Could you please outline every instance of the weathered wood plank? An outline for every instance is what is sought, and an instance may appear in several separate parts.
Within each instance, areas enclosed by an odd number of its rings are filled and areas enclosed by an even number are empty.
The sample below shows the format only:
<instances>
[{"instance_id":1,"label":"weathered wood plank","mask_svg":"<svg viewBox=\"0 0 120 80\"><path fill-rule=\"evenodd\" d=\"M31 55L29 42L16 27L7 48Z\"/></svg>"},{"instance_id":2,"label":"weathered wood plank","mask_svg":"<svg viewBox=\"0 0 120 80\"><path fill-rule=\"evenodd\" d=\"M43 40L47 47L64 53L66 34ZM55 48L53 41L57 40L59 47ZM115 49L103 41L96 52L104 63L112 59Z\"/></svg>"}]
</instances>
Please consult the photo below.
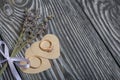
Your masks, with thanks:
<instances>
[{"instance_id":1,"label":"weathered wood plank","mask_svg":"<svg viewBox=\"0 0 120 80\"><path fill-rule=\"evenodd\" d=\"M101 38L105 44L107 48L108 48L116 62L116 65L117 63L119 67L120 65L120 42L119 38L120 34L119 36L120 32L119 34L120 28L119 24L120 18L120 1L118 0L92 0L93 1L85 0L81 0L81 3L80 3L82 7L82 8L85 12L85 15L86 13L92 23L94 28L95 28Z\"/></svg>"},{"instance_id":2,"label":"weathered wood plank","mask_svg":"<svg viewBox=\"0 0 120 80\"><path fill-rule=\"evenodd\" d=\"M51 69L41 73L33 75L23 74L25 73L20 72L21 77L25 80L77 80L94 80L119 79L120 77L120 71L118 66L116 63L115 59L111 53L115 55L118 53L109 52L111 51L107 49L111 47L115 47L114 46L111 41L111 45L105 41L107 37L109 37L107 34L105 35L108 31L108 29L103 29L106 28L110 28L107 26L100 26L100 24L105 24L110 25L107 22L105 23L94 18L100 17L104 17L102 16L98 16L94 13L95 14L91 13L95 11L92 11L97 9L90 6L98 6L99 10L98 11L100 15L100 10L103 11L99 8L104 8L104 5L99 5L101 3L102 4L102 2L97 1L100 3L96 4L97 2L93 3L95 0L84 0L79 1L67 0L28 0L28 2L24 3L14 3L16 4L11 3L11 7L9 11L12 13L8 18L7 13L5 16L4 9L1 11L0 18L0 32L2 32L1 36L2 36L3 40L7 43L11 50L14 46L16 38L17 40L19 30L21 27L24 18L23 16L25 7L37 9L38 8L40 8L40 13L46 16L47 14L51 14L51 13L55 15L55 18L51 21L49 23L49 29L48 33L52 33L57 35L59 37L61 45L61 56L59 59L51 61L52 67ZM9 80L6 78L10 77L11 80L13 80L13 78L11 74L6 72L10 72L9 68L8 68L3 75L3 79L2 77L1 80ZM18 56L23 56L25 52L21 52ZM109 22L105 16L105 19L102 19ZM110 39L113 37L112 35L109 39L113 40L114 39ZM105 3L109 3L111 1L109 1ZM105 8L106 11L109 8ZM94 21L98 21L96 22L94 24ZM118 61L117 57L116 60ZM26 4L27 6L24 5ZM83 4L81 5L78 4Z\"/></svg>"}]
</instances>

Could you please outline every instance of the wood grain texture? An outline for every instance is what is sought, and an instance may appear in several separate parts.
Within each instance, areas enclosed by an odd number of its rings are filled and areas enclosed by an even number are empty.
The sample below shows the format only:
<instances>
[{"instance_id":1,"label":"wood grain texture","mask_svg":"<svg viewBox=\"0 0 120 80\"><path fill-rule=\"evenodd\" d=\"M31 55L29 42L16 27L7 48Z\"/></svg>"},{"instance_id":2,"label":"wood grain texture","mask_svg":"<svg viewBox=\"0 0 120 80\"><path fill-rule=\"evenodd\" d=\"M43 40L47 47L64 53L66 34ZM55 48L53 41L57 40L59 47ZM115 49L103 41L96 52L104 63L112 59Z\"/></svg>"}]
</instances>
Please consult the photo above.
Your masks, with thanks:
<instances>
[{"instance_id":1,"label":"wood grain texture","mask_svg":"<svg viewBox=\"0 0 120 80\"><path fill-rule=\"evenodd\" d=\"M48 33L51 33L56 35L59 37L61 45L61 55L59 59L51 61L52 67L52 68L48 70L38 74L33 75L25 74L18 70L23 80L118 80L120 79L119 58L119 24L119 5L120 1L116 0L21 0L14 3L10 2L5 6L9 6L9 8L7 8L3 7L0 14L0 30L2 38L7 44L10 50L12 50L14 46L15 42L15 41L18 37L18 33L20 32L21 26L24 19L24 9L26 8L33 9L31 8L37 9L39 8L41 12L40 13L44 16L49 15L47 14L52 14L55 16L53 20L49 22L49 29ZM1 80L14 80L9 68L7 68L7 69L4 73L1 78ZM16 56L23 57L24 55L24 50L23 50Z\"/></svg>"},{"instance_id":2,"label":"wood grain texture","mask_svg":"<svg viewBox=\"0 0 120 80\"><path fill-rule=\"evenodd\" d=\"M120 56L120 38L118 37L120 37L119 33L120 35L119 29L120 31L120 27L119 24L120 26L119 20L120 22L120 1L118 0L92 0L93 1L86 0L82 0L81 5L82 3L82 8L86 14L88 16L94 27L105 44L108 49L110 50L111 54L114 58L115 59L117 64L118 64L119 67L120 65L120 58L119 60Z\"/></svg>"}]
</instances>

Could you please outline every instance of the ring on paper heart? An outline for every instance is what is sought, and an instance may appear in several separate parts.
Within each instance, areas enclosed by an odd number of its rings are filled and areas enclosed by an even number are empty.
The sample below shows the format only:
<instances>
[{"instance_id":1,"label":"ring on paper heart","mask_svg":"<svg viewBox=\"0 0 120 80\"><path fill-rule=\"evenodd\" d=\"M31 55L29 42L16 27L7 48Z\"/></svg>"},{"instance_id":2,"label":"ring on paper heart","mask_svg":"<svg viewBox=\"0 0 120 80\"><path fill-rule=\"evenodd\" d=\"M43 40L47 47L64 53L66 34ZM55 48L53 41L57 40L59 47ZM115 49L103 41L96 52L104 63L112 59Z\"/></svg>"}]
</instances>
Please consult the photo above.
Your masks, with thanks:
<instances>
[{"instance_id":1,"label":"ring on paper heart","mask_svg":"<svg viewBox=\"0 0 120 80\"><path fill-rule=\"evenodd\" d=\"M29 48L26 50L25 57L26 58L30 61L30 68L24 69L21 68L21 70L25 73L29 73L33 74L41 72L50 68L51 66L49 60L41 57L32 53L31 48ZM20 62L22 63L20 64L26 64L24 63Z\"/></svg>"},{"instance_id":2,"label":"ring on paper heart","mask_svg":"<svg viewBox=\"0 0 120 80\"><path fill-rule=\"evenodd\" d=\"M47 52L51 52L53 49L53 45L51 41L47 40L44 40L40 42L39 45L40 49Z\"/></svg>"},{"instance_id":3,"label":"ring on paper heart","mask_svg":"<svg viewBox=\"0 0 120 80\"><path fill-rule=\"evenodd\" d=\"M54 59L59 57L60 55L60 47L58 38L54 35L50 34L46 34L48 35L45 35L41 41L36 42L32 44L31 49L33 53L33 54L38 55L44 58L50 59Z\"/></svg>"}]
</instances>

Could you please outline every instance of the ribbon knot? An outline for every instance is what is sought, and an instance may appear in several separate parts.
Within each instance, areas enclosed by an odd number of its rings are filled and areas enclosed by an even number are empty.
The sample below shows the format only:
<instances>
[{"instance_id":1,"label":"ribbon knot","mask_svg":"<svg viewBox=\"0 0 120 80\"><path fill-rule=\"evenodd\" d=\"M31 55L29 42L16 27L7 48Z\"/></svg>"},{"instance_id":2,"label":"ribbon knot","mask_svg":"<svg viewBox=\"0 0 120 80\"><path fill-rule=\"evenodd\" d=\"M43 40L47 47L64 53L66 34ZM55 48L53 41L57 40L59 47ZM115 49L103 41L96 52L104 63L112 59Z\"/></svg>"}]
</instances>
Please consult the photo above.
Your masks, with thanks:
<instances>
[{"instance_id":1,"label":"ribbon knot","mask_svg":"<svg viewBox=\"0 0 120 80\"><path fill-rule=\"evenodd\" d=\"M8 60L11 58L7 57L5 58Z\"/></svg>"},{"instance_id":2,"label":"ribbon knot","mask_svg":"<svg viewBox=\"0 0 120 80\"><path fill-rule=\"evenodd\" d=\"M8 62L10 68L13 75L16 79L17 80L22 80L17 71L14 65L14 62L18 67L25 68L29 68L30 65L29 64L30 63L28 59L22 58L11 58L9 55L9 50L6 44L4 43L6 42L0 41L0 46L2 46L3 44L4 48L2 51L0 48L0 53L5 59L4 60L0 60L0 64L5 63L3 62ZM19 63L17 63L21 61L23 61L27 63L28 64L23 65L22 65Z\"/></svg>"}]
</instances>

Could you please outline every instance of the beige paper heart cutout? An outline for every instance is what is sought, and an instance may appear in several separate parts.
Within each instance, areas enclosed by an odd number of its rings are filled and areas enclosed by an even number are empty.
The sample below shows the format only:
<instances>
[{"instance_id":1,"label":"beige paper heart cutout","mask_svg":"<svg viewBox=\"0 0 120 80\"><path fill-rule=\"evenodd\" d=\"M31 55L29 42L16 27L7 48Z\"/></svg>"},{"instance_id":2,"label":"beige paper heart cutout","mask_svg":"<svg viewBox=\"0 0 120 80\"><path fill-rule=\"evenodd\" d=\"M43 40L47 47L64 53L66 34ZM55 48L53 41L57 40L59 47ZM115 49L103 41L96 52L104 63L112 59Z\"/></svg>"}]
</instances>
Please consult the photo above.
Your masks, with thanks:
<instances>
[{"instance_id":1,"label":"beige paper heart cutout","mask_svg":"<svg viewBox=\"0 0 120 80\"><path fill-rule=\"evenodd\" d=\"M51 59L55 59L59 57L60 55L60 47L58 38L54 35L50 34L46 34L48 35L45 35L41 41L36 42L31 45L31 49L33 53L33 54L38 55L44 58Z\"/></svg>"},{"instance_id":2,"label":"beige paper heart cutout","mask_svg":"<svg viewBox=\"0 0 120 80\"><path fill-rule=\"evenodd\" d=\"M25 73L33 74L41 72L46 70L50 68L51 66L51 65L48 59L43 58L37 55L32 53L31 48L29 48L26 50L25 57L25 58L29 60L30 62L30 68L25 69L21 68L21 70ZM25 64L21 62L20 64Z\"/></svg>"}]
</instances>

